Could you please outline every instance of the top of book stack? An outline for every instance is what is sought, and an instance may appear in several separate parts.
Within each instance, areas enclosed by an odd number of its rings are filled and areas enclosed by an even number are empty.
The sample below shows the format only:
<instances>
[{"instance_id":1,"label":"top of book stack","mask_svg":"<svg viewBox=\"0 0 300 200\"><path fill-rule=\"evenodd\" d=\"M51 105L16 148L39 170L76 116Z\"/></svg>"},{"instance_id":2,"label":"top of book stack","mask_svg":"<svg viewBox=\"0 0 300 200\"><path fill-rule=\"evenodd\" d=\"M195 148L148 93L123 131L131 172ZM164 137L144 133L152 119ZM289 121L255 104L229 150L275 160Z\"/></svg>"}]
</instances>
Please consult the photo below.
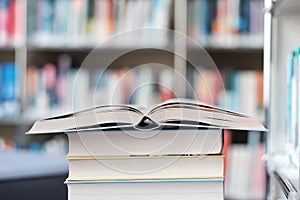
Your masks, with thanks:
<instances>
[{"instance_id":1,"label":"top of book stack","mask_svg":"<svg viewBox=\"0 0 300 200\"><path fill-rule=\"evenodd\" d=\"M239 130L266 131L268 130L257 120L249 116L239 113L230 111L213 106L190 100L180 100L176 99L167 101L147 110L144 108L138 108L134 106L124 105L111 105L99 106L73 113L45 119L40 120L35 122L31 129L26 134L57 133L62 133L81 132L103 130L114 130L118 129L143 131L165 129L199 129L203 128Z\"/></svg>"}]
</instances>

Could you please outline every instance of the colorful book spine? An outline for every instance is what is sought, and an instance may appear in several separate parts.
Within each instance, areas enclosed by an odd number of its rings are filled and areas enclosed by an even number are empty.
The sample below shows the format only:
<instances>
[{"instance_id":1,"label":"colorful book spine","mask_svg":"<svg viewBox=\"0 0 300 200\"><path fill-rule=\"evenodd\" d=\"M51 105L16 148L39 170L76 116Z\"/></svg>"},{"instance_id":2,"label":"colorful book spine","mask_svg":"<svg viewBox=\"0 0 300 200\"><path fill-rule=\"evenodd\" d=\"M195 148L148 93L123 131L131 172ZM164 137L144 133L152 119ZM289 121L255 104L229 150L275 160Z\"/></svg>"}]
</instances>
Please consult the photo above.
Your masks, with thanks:
<instances>
[{"instance_id":1,"label":"colorful book spine","mask_svg":"<svg viewBox=\"0 0 300 200\"><path fill-rule=\"evenodd\" d=\"M8 14L9 8L9 0L2 0L4 1L0 1L0 46L6 46L6 44L8 41L8 29L7 31L8 23L8 18L9 12Z\"/></svg>"},{"instance_id":2,"label":"colorful book spine","mask_svg":"<svg viewBox=\"0 0 300 200\"><path fill-rule=\"evenodd\" d=\"M299 106L300 100L300 47L298 47L296 51L294 67L297 68L297 76L296 74L297 80L296 86L297 88L297 92L296 113L296 132L294 132L294 138L293 136L294 142L293 140L294 145L293 145L296 156L294 158L294 163L299 167L298 159L299 157L299 146L300 122L300 113L299 115L300 108L300 104Z\"/></svg>"},{"instance_id":3,"label":"colorful book spine","mask_svg":"<svg viewBox=\"0 0 300 200\"><path fill-rule=\"evenodd\" d=\"M287 151L290 156L291 163L296 166L299 166L298 160L299 154L299 143L300 125L299 118L300 105L299 107L300 97L299 91L300 85L300 48L298 48L290 54L288 59L287 72L287 97L286 118L287 132L286 136L287 142Z\"/></svg>"},{"instance_id":4,"label":"colorful book spine","mask_svg":"<svg viewBox=\"0 0 300 200\"><path fill-rule=\"evenodd\" d=\"M14 63L10 62L0 63L0 74L1 76L0 81L1 81L0 85L1 89L0 100L1 113L1 117L7 119L11 118L13 119L19 116L20 112L20 69Z\"/></svg>"}]
</instances>

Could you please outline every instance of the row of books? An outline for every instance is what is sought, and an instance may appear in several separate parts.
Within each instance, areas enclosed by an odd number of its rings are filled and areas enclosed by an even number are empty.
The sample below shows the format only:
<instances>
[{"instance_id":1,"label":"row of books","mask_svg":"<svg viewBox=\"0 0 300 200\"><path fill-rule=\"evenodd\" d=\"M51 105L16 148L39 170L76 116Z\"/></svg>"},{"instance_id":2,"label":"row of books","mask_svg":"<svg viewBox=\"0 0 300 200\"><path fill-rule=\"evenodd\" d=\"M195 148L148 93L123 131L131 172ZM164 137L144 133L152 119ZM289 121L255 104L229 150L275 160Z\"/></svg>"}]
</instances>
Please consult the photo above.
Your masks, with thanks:
<instances>
[{"instance_id":1,"label":"row of books","mask_svg":"<svg viewBox=\"0 0 300 200\"><path fill-rule=\"evenodd\" d=\"M300 47L291 52L288 59L287 74L287 109L286 107L287 112L286 116L287 130L287 141L288 147L287 145L288 153L290 154L293 165L298 166L299 164L298 160L299 154L299 137L300 131L299 112L300 108L299 104L300 100L300 63Z\"/></svg>"},{"instance_id":2,"label":"row of books","mask_svg":"<svg viewBox=\"0 0 300 200\"><path fill-rule=\"evenodd\" d=\"M100 69L91 71L71 69L59 78L55 65L47 63L43 68L29 67L28 82L28 96L30 100L29 108L32 108L29 113L41 111L48 113L55 110L61 110L68 111L82 109L90 106L110 104L135 104L143 106L149 106L154 104L174 97L173 89L174 85L173 71L169 69L154 69L155 65L151 64L137 69L113 69L104 71ZM250 115L263 119L262 95L263 77L262 71L256 70L248 70L225 73L225 86L217 71L207 70L203 70L199 73L195 73L194 84L195 93L200 101L210 104L223 106L236 111L241 111ZM41 80L52 80L49 86L42 84ZM43 73L43 71L51 70L51 72ZM46 110L40 108L48 108Z\"/></svg>"},{"instance_id":3,"label":"row of books","mask_svg":"<svg viewBox=\"0 0 300 200\"><path fill-rule=\"evenodd\" d=\"M139 1L131 0L125 1L103 0L31 0L28 1L29 13L28 24L29 42L34 45L45 46L47 47L55 45L64 46L64 45L73 46L88 46L97 44L104 41L113 35L122 32L144 27L169 28L170 24L171 0L155 0ZM137 35L142 39L146 39L151 36L145 30L142 35ZM135 37L133 41L137 41Z\"/></svg>"},{"instance_id":4,"label":"row of books","mask_svg":"<svg viewBox=\"0 0 300 200\"><path fill-rule=\"evenodd\" d=\"M131 69L127 68L111 69L82 69L72 66L72 58L68 55L61 55L56 63L46 63L42 66L36 66L32 65L27 68L27 90L26 92L27 100L24 111L27 118L40 117L73 111L83 109L92 106L110 104L136 104L142 106L150 106L162 101L175 97L174 90L174 83L173 70L169 68L162 68L162 66L153 64L147 64ZM210 70L201 70L201 73L194 73L193 82L195 97L201 101L209 104L218 105L237 111L241 111L252 116L262 117L262 71L256 70L248 70L224 72L220 75L218 71ZM0 68L1 76L1 99L0 103L1 113L1 118L17 117L20 112L20 89L21 85L19 77L20 69L13 63L3 63Z\"/></svg>"},{"instance_id":5,"label":"row of books","mask_svg":"<svg viewBox=\"0 0 300 200\"><path fill-rule=\"evenodd\" d=\"M232 110L242 112L252 116L255 116L259 118L263 121L263 74L262 70L226 70L220 71L207 69L203 69L195 73L193 78L194 82L195 93L197 94L197 98L202 102L215 105L220 105L221 107L225 107Z\"/></svg>"},{"instance_id":6,"label":"row of books","mask_svg":"<svg viewBox=\"0 0 300 200\"><path fill-rule=\"evenodd\" d=\"M206 46L224 46L224 47L246 46L261 47L263 43L263 15L264 1L260 0L188 0L188 35L199 41Z\"/></svg>"},{"instance_id":7,"label":"row of books","mask_svg":"<svg viewBox=\"0 0 300 200\"><path fill-rule=\"evenodd\" d=\"M30 118L31 113L36 113L35 116L40 116L51 115L59 113L82 109L93 106L109 104L134 104L142 106L149 106L164 100L174 97L173 90L173 73L171 69L161 69L154 64L148 64L132 69L125 68L117 69L84 69L71 67L71 58L67 55L62 55L58 60L57 64L49 63L44 64L42 67L30 66L27 69L27 111L25 115Z\"/></svg>"},{"instance_id":8,"label":"row of books","mask_svg":"<svg viewBox=\"0 0 300 200\"><path fill-rule=\"evenodd\" d=\"M24 13L23 9L22 11L24 5L24 1L16 0L1 0L0 3L0 47L13 47L21 43L22 36L24 29L24 23L21 22L22 17L21 17Z\"/></svg>"}]
</instances>

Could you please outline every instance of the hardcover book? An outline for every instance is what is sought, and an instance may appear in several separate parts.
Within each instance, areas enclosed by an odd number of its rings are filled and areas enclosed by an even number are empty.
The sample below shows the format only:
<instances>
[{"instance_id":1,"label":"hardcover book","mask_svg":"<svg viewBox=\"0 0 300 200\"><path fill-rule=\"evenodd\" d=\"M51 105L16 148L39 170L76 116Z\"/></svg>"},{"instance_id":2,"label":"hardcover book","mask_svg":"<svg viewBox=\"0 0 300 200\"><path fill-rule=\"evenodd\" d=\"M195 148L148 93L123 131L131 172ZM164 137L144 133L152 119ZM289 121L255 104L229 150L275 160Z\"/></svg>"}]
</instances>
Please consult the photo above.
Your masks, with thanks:
<instances>
[{"instance_id":1,"label":"hardcover book","mask_svg":"<svg viewBox=\"0 0 300 200\"><path fill-rule=\"evenodd\" d=\"M45 119L35 122L33 126L28 133L32 134L47 133L61 133L88 131L93 130L116 129L114 128L145 130L158 129L160 128L165 129L185 127L186 128L208 128L231 129L251 130L260 131L266 131L265 127L257 120L249 116L201 103L196 101L186 100L169 100L152 108L145 112L144 109L139 109L133 106L125 105L108 105L96 107L73 113Z\"/></svg>"}]
</instances>

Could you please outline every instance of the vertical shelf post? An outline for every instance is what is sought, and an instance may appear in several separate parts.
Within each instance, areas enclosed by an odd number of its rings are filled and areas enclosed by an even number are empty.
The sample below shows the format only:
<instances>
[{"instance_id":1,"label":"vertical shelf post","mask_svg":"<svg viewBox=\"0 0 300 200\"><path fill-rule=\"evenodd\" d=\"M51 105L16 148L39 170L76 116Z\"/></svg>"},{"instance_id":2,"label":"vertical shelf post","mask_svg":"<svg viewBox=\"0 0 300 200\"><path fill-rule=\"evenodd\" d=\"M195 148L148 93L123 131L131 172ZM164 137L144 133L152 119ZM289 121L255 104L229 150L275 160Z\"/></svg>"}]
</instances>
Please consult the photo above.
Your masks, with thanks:
<instances>
[{"instance_id":1,"label":"vertical shelf post","mask_svg":"<svg viewBox=\"0 0 300 200\"><path fill-rule=\"evenodd\" d=\"M17 32L21 32L18 39L19 40L15 48L15 61L16 65L20 68L20 79L21 86L20 90L21 94L20 93L21 114L22 116L26 103L26 86L27 80L26 82L27 54L27 0L17 0L22 10L21 12L23 15L21 16L20 14L16 15L16 21L15 28ZM23 30L19 30L21 26L22 28L23 26Z\"/></svg>"},{"instance_id":2,"label":"vertical shelf post","mask_svg":"<svg viewBox=\"0 0 300 200\"><path fill-rule=\"evenodd\" d=\"M187 84L186 77L186 60L187 54L186 43L187 21L187 1L185 0L181 0L183 1L174 1L174 32L175 30L174 39L174 68L175 74L174 74L176 85L174 89L176 97L180 97L181 98L186 97L186 88Z\"/></svg>"},{"instance_id":3,"label":"vertical shelf post","mask_svg":"<svg viewBox=\"0 0 300 200\"><path fill-rule=\"evenodd\" d=\"M18 121L19 122L17 126L16 136L20 142L24 142L25 138L24 132L26 132L26 125L24 117L24 111L26 107L26 98L27 82L26 78L27 66L27 0L16 0L19 2L17 2L20 6L20 13L16 13L16 20L15 27L16 33L20 34L17 39L14 54L15 52L15 63L20 69L20 102L20 115Z\"/></svg>"}]
</instances>

